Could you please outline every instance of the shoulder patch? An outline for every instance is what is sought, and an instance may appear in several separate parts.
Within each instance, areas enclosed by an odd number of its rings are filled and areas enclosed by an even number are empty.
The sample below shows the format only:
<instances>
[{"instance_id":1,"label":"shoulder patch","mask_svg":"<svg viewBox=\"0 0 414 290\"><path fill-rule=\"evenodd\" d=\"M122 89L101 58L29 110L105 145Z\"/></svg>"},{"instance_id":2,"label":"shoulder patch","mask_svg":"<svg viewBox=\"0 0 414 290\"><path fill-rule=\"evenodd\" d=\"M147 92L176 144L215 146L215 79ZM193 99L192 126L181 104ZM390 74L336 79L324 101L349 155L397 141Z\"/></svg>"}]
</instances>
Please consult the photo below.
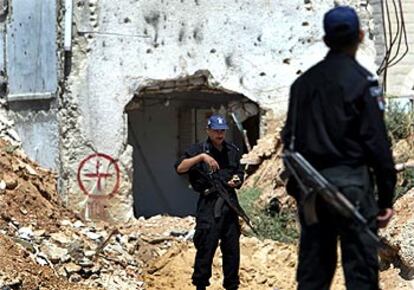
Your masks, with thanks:
<instances>
[{"instance_id":1,"label":"shoulder patch","mask_svg":"<svg viewBox=\"0 0 414 290\"><path fill-rule=\"evenodd\" d=\"M371 97L375 98L381 111L384 111L385 107L385 101L384 97L383 90L379 84L377 79L375 77L371 76L370 76L367 78L369 83L369 93Z\"/></svg>"}]
</instances>

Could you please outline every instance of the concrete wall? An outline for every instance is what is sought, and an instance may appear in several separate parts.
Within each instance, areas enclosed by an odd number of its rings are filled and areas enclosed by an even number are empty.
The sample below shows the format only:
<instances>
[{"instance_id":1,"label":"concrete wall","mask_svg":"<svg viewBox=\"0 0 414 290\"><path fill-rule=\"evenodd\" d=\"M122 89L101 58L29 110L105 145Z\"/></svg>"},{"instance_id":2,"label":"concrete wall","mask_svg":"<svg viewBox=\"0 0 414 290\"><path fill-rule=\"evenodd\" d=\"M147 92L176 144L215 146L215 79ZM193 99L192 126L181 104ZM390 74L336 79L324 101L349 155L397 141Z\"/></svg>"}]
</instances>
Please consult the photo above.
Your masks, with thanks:
<instances>
[{"instance_id":1,"label":"concrete wall","mask_svg":"<svg viewBox=\"0 0 414 290\"><path fill-rule=\"evenodd\" d=\"M37 161L42 166L50 169L57 170L59 162L59 126L57 118L57 110L55 101L44 101L42 102L36 101L25 102L9 103L9 108L11 109L8 113L8 118L14 122L14 127L21 141L21 145L26 154L32 159Z\"/></svg>"},{"instance_id":2,"label":"concrete wall","mask_svg":"<svg viewBox=\"0 0 414 290\"><path fill-rule=\"evenodd\" d=\"M139 0L135 1L123 0L75 0L74 27L73 66L66 85L66 92L62 99L62 109L59 114L62 135L61 162L62 190L68 194L68 203L78 208L84 207L88 199L80 192L76 177L79 166L83 159L96 152L106 153L119 162L122 173L122 187L120 192L110 203L110 209L117 218L126 218L132 214L131 197L132 155L126 139L127 124L124 109L136 91L155 80L174 79L193 74L199 70L207 70L211 75L209 85L239 93L280 114L286 110L289 85L298 75L324 56L326 49L322 41L322 14L339 1L267 0L250 1L246 0ZM372 41L368 38L359 55L363 63L374 69L375 52ZM368 27L369 12L364 1L353 1L364 18L364 27Z\"/></svg>"},{"instance_id":3,"label":"concrete wall","mask_svg":"<svg viewBox=\"0 0 414 290\"><path fill-rule=\"evenodd\" d=\"M414 17L414 2L409 0L402 0L402 3L409 45L409 53L397 64L388 69L387 84L387 94L397 96L406 95L414 95ZM381 5L382 1L378 0L373 0L369 2L373 8L373 14L376 25L375 33L376 37L375 45L378 53L377 56L377 64L379 65L384 57L385 49L385 39L383 35L382 22ZM397 27L394 7L391 2L389 6L391 15L391 28L394 34L396 33ZM405 46L403 45L400 50L399 57L405 50ZM400 14L400 9L396 11ZM396 52L396 46L393 51Z\"/></svg>"}]
</instances>

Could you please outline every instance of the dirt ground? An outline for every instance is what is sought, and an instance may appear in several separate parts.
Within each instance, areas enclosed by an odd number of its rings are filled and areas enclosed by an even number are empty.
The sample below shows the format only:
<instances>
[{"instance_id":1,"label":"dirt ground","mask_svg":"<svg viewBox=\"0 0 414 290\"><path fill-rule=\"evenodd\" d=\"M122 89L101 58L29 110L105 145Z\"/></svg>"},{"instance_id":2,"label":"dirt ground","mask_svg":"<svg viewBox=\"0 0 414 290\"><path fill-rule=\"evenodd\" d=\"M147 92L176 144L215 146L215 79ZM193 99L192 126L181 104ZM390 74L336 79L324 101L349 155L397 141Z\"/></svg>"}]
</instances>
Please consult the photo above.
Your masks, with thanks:
<instances>
[{"instance_id":1,"label":"dirt ground","mask_svg":"<svg viewBox=\"0 0 414 290\"><path fill-rule=\"evenodd\" d=\"M240 289L259 290L296 290L295 273L297 258L297 249L296 245L289 245L276 242L269 240L259 241L255 238L241 237L241 259L240 276L241 282ZM195 288L191 284L192 267L194 260L195 250L191 243L184 243L174 246L164 257L154 260L149 266L151 274L144 275L144 278L148 285L148 289L152 289L156 290L167 289L193 290ZM390 268L380 274L381 288L384 290L410 290L414 289L414 283L405 280L400 277L398 269ZM219 249L214 259L213 272L213 276L210 281L212 285L207 289L217 290L224 289L221 285L222 280L221 267L221 257ZM344 279L341 266L338 261L338 266L332 286L330 290L345 290Z\"/></svg>"},{"instance_id":2,"label":"dirt ground","mask_svg":"<svg viewBox=\"0 0 414 290\"><path fill-rule=\"evenodd\" d=\"M241 242L241 258L240 275L241 285L240 289L295 289L295 278L296 250L294 245L286 245L268 240L264 241L259 241L255 238L242 237ZM182 244L171 250L168 263L162 268L151 275L147 276L149 289L178 289L189 290L195 288L191 284L192 265L194 261L195 250L192 244ZM211 285L208 289L218 290L223 288L221 285L222 280L221 267L221 252L218 250L215 256L213 267L213 276L211 280ZM155 261L153 265L159 265L160 261Z\"/></svg>"}]
</instances>

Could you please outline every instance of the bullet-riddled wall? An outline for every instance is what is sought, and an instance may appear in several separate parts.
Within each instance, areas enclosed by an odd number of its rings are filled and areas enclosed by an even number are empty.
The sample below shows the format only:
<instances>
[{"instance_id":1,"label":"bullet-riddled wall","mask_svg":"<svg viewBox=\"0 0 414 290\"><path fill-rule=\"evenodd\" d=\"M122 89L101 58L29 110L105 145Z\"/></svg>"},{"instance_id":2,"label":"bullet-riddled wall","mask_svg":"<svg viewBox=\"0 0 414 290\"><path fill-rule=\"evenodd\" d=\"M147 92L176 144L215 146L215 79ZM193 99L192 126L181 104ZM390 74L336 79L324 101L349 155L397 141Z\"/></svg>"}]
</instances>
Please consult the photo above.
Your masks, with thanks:
<instances>
[{"instance_id":1,"label":"bullet-riddled wall","mask_svg":"<svg viewBox=\"0 0 414 290\"><path fill-rule=\"evenodd\" d=\"M271 109L280 114L286 110L289 85L301 73L324 56L326 49L322 41L322 14L339 1L267 0L258 1L240 0L160 0L156 1L138 0L100 1L74 0L72 67L66 83L59 117L61 137L61 190L66 193L68 205L91 212L96 210L84 192L101 191L105 180L112 178L110 188L115 188L119 180L119 190L106 201L92 201L102 207L107 207L111 215L121 220L132 215L131 197L132 157L132 148L127 145L127 115L124 110L137 91L155 81L172 80L194 75L197 70L207 71L209 87L240 94L258 103L262 108ZM372 41L368 38L362 47L359 57L368 66L373 67L375 52ZM363 1L352 1L362 16L366 27L369 19L369 10ZM117 180L117 169L121 175Z\"/></svg>"}]
</instances>

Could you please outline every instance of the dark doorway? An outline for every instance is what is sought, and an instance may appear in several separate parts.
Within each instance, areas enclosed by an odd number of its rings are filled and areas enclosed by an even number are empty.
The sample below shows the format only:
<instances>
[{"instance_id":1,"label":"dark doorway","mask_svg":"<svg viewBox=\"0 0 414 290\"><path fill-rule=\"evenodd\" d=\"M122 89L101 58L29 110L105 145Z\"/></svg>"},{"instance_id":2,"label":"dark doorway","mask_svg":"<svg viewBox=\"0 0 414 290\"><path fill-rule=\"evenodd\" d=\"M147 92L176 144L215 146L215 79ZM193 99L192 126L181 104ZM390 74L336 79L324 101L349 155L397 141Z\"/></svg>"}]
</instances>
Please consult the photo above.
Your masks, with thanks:
<instances>
[{"instance_id":1,"label":"dark doorway","mask_svg":"<svg viewBox=\"0 0 414 290\"><path fill-rule=\"evenodd\" d=\"M206 137L205 130L207 118L214 112L220 112L225 115L230 125L226 139L232 141L241 148L244 148L242 136L233 123L230 116L226 115L229 102L251 102L242 95L212 90L204 90L199 87L195 90L181 91L179 89L163 91L158 84L156 93L151 87L141 90L126 107L128 115L128 142L134 147L133 154L134 169L133 186L134 208L135 215L147 217L159 214L165 214L183 216L194 214L198 197L190 188L186 176L180 176L175 173L174 164L176 160L188 146L194 143L204 141ZM255 143L259 133L259 122L246 120L247 122L250 142Z\"/></svg>"}]
</instances>

